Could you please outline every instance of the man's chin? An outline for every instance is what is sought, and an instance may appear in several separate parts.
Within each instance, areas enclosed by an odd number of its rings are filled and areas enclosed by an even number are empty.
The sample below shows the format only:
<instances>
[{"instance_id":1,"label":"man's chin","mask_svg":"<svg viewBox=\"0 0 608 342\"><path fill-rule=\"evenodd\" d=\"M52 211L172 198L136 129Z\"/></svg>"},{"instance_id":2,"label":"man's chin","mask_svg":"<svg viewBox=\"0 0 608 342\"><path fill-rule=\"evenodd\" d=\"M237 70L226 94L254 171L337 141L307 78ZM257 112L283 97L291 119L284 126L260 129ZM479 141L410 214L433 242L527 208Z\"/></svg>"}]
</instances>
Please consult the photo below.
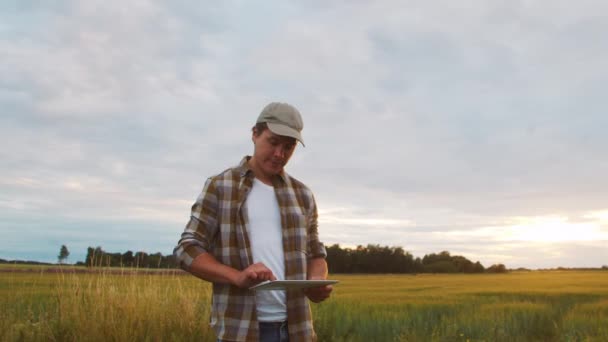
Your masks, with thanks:
<instances>
[{"instance_id":1,"label":"man's chin","mask_svg":"<svg viewBox=\"0 0 608 342\"><path fill-rule=\"evenodd\" d=\"M280 174L283 170L283 165L278 165L272 164L269 169L270 173L275 174Z\"/></svg>"},{"instance_id":2,"label":"man's chin","mask_svg":"<svg viewBox=\"0 0 608 342\"><path fill-rule=\"evenodd\" d=\"M281 174L283 170L283 168L268 167L263 170L263 171L266 175L271 176L273 176Z\"/></svg>"}]
</instances>

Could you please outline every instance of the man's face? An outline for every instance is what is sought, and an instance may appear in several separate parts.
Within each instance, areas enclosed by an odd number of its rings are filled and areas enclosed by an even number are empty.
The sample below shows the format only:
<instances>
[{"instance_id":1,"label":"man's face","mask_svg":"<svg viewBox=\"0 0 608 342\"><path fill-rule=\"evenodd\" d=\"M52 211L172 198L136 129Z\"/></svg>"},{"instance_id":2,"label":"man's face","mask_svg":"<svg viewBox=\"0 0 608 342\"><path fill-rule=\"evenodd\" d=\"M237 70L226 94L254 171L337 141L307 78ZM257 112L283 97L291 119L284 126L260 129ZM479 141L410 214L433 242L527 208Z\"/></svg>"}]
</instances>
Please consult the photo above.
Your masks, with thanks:
<instances>
[{"instance_id":1,"label":"man's face","mask_svg":"<svg viewBox=\"0 0 608 342\"><path fill-rule=\"evenodd\" d=\"M254 130L252 139L254 143L254 158L261 171L268 176L276 175L282 172L284 167L287 163L295 150L296 144L296 140L293 138L272 133L269 129L265 129L261 134L256 135L257 132Z\"/></svg>"}]
</instances>

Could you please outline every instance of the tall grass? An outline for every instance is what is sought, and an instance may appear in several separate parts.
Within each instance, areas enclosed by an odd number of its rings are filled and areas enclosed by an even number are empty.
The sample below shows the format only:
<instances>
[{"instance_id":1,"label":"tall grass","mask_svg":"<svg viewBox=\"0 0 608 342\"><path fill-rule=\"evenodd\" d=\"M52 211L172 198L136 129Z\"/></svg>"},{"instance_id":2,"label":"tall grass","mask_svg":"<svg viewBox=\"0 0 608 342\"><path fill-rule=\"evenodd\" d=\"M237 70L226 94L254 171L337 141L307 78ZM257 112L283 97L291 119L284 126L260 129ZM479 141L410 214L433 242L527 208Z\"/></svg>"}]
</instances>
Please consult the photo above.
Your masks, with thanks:
<instances>
[{"instance_id":1,"label":"tall grass","mask_svg":"<svg viewBox=\"0 0 608 342\"><path fill-rule=\"evenodd\" d=\"M113 274L102 272L97 274L51 273L28 274L18 273L4 273L0 286L0 340L5 341L187 341L214 341L213 334L208 327L209 309L210 285L192 277L162 274Z\"/></svg>"},{"instance_id":2,"label":"tall grass","mask_svg":"<svg viewBox=\"0 0 608 342\"><path fill-rule=\"evenodd\" d=\"M535 272L494 275L359 275L337 275L332 277L341 281L335 288L332 298L320 304L313 304L315 325L320 341L608 341L608 272L565 272ZM0 341L214 341L215 337L209 326L210 285L189 275L103 272L97 274L51 273L41 270L36 273L0 273Z\"/></svg>"},{"instance_id":3,"label":"tall grass","mask_svg":"<svg viewBox=\"0 0 608 342\"><path fill-rule=\"evenodd\" d=\"M332 300L314 307L316 329L323 341L608 341L608 272L591 272L534 272L491 275L350 276L341 277L342 283L336 286L336 295Z\"/></svg>"}]
</instances>

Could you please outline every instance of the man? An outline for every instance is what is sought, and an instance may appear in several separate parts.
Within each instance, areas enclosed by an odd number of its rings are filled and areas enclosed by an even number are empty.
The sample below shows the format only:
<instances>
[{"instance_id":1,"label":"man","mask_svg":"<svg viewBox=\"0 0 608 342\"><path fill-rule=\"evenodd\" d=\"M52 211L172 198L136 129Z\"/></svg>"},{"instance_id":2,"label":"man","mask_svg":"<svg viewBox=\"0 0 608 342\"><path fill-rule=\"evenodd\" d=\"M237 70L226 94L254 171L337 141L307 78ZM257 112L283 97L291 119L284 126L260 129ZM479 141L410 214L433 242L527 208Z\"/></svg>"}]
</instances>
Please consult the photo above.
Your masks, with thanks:
<instances>
[{"instance_id":1,"label":"man","mask_svg":"<svg viewBox=\"0 0 608 342\"><path fill-rule=\"evenodd\" d=\"M304 145L301 134L303 122L299 111L291 105L283 103L271 103L262 110L252 131L253 156L243 158L240 164L208 179L200 195L192 207L191 218L174 252L181 267L199 278L213 283L212 307L210 323L220 341L316 341L308 299L314 302L321 302L330 296L333 287L325 286L302 290L253 291L248 288L266 280L284 280L327 279L326 250L318 238L317 223L317 208L312 192L302 183L286 173L284 168L295 150L297 141Z\"/></svg>"}]
</instances>

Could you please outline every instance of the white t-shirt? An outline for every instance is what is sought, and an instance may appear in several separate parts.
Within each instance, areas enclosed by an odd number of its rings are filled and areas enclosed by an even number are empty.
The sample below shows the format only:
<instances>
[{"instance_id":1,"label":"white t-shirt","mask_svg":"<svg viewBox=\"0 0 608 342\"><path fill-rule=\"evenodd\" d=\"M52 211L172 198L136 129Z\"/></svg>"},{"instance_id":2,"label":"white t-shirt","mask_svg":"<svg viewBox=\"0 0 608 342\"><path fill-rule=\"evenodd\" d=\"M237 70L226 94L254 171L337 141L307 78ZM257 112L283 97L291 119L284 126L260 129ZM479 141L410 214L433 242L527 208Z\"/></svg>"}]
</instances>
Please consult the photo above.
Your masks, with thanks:
<instances>
[{"instance_id":1,"label":"white t-shirt","mask_svg":"<svg viewBox=\"0 0 608 342\"><path fill-rule=\"evenodd\" d=\"M254 263L261 262L271 269L277 280L285 280L284 253L283 249L280 210L273 187L254 178L253 186L246 200L246 204L249 226L249 237L251 245L251 250ZM256 291L256 303L258 320L262 322L272 322L285 321L287 318L286 295L284 290L273 290L269 291Z\"/></svg>"}]
</instances>

